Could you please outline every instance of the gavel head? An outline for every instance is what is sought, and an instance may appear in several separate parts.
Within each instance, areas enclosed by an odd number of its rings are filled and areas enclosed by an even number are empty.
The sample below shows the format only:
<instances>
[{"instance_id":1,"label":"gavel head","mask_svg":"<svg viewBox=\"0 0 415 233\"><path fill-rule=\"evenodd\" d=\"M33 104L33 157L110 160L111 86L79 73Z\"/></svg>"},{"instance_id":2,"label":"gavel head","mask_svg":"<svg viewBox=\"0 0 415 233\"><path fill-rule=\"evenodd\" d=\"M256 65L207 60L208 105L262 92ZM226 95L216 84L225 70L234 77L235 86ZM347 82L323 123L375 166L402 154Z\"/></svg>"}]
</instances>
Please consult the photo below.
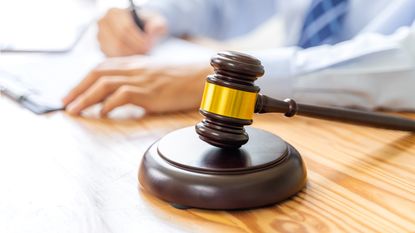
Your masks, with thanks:
<instances>
[{"instance_id":1,"label":"gavel head","mask_svg":"<svg viewBox=\"0 0 415 233\"><path fill-rule=\"evenodd\" d=\"M211 64L214 68L214 74L208 76L206 82L201 105L199 112L206 118L196 125L196 131L201 139L212 145L223 148L238 148L250 139L243 126L252 124L252 120L255 108L258 93L261 89L253 84L256 79L264 74L264 69L259 60L251 56L236 52L222 52L211 58Z\"/></svg>"}]
</instances>

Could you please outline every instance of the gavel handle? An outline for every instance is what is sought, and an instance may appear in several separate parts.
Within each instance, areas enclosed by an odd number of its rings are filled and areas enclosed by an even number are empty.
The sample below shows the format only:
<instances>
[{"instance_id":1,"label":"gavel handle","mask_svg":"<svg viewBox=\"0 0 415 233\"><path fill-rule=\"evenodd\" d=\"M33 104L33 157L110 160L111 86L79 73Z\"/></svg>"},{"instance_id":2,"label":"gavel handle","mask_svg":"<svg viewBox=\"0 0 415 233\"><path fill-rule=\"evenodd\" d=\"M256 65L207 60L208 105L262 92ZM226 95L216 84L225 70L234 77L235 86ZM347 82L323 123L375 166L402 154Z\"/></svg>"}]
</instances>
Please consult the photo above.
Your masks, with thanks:
<instances>
[{"instance_id":1,"label":"gavel handle","mask_svg":"<svg viewBox=\"0 0 415 233\"><path fill-rule=\"evenodd\" d=\"M407 131L415 132L415 121L401 117L378 113L374 113L356 110L337 108L323 107L296 103L293 99L280 100L274 99L259 93L257 100L255 110L256 113L270 113L274 112L283 113L288 117L291 117L295 115L300 115L308 117L323 119L368 126L387 129Z\"/></svg>"}]
</instances>

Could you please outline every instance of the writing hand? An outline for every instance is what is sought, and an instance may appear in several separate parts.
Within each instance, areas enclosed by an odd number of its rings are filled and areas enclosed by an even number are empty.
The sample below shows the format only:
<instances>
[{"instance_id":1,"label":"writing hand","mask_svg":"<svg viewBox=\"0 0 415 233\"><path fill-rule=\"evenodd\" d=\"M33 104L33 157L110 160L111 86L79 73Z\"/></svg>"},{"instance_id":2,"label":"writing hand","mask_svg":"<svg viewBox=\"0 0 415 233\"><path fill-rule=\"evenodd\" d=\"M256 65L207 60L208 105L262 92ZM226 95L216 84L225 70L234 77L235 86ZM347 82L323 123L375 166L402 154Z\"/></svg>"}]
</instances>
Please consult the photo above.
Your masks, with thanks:
<instances>
[{"instance_id":1,"label":"writing hand","mask_svg":"<svg viewBox=\"0 0 415 233\"><path fill-rule=\"evenodd\" d=\"M151 49L157 40L167 34L167 24L165 18L158 13L146 11L140 11L140 17L144 22L144 31L141 31L134 21L129 9L111 8L98 22L98 33L97 37L102 51L108 56L112 57L117 56L124 56L138 54L145 54Z\"/></svg>"}]
</instances>

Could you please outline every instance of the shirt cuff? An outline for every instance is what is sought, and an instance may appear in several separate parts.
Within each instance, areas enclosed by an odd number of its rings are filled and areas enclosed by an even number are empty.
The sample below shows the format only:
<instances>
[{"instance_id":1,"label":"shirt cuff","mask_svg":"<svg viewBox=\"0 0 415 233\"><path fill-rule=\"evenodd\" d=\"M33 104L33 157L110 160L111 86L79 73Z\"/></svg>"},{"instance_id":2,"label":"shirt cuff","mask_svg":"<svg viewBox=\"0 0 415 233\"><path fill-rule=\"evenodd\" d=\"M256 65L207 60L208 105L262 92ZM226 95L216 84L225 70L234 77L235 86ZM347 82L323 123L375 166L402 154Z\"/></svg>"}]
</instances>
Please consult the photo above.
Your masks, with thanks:
<instances>
[{"instance_id":1,"label":"shirt cuff","mask_svg":"<svg viewBox=\"0 0 415 233\"><path fill-rule=\"evenodd\" d=\"M297 47L281 47L283 48L278 48L261 51L252 51L247 53L254 56L260 60L265 69L265 73L263 77L260 77L256 83L261 89L261 93L274 98L281 99L292 97L292 88L294 80L294 74L293 65L294 57L299 48Z\"/></svg>"}]
</instances>

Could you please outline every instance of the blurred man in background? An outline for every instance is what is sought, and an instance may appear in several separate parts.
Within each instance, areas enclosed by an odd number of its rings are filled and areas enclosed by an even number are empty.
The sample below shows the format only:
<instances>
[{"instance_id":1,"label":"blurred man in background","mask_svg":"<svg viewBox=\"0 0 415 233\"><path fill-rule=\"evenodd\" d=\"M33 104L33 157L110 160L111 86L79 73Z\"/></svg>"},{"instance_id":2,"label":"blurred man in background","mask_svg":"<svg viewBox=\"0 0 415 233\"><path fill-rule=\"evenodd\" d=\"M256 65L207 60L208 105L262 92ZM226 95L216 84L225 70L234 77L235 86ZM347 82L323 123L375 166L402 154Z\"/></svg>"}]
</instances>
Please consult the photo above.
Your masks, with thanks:
<instances>
[{"instance_id":1,"label":"blurred man in background","mask_svg":"<svg viewBox=\"0 0 415 233\"><path fill-rule=\"evenodd\" d=\"M125 9L112 9L100 20L98 38L102 51L110 57L144 54L151 50L161 38L168 36L185 37L202 36L223 40L247 34L273 16L278 15L284 23L283 47L261 51L252 51L264 64L267 76L258 82L266 94L279 98L292 97L304 102L319 104L366 108L384 108L396 110L415 110L415 94L409 87L415 85L415 0L375 1L353 0L300 0L286 1L266 0L262 1L242 0L151 0L137 12L146 24L143 32L134 23L129 11ZM106 114L114 108L128 103L132 103L145 108L149 112L175 111L196 108L200 102L205 77L211 70L208 63L176 65L153 63L150 57L132 57L109 59L94 70L63 99L69 113L78 114L86 108L96 103L103 102L102 115Z\"/></svg>"}]
</instances>

